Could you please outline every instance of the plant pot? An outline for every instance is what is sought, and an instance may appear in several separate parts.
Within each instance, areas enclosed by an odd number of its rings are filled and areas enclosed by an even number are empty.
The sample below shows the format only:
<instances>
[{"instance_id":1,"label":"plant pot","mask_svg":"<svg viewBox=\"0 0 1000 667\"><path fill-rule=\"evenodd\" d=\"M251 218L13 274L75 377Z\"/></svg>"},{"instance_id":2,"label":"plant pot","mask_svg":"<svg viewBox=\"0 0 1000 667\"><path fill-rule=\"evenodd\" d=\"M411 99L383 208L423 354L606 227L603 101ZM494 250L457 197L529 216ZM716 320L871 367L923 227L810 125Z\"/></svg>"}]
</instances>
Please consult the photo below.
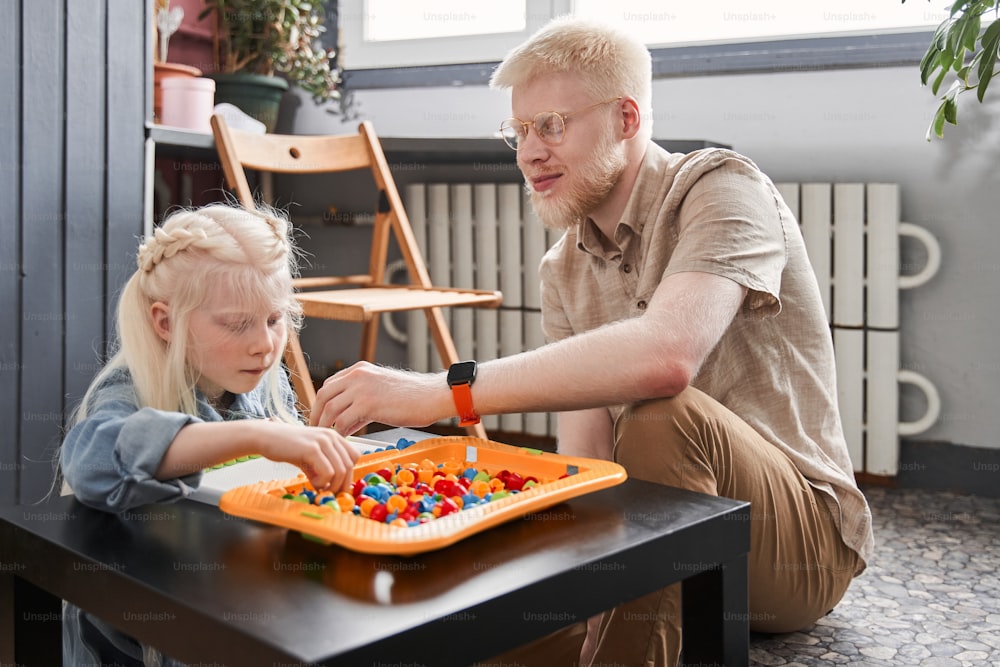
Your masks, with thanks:
<instances>
[{"instance_id":1,"label":"plant pot","mask_svg":"<svg viewBox=\"0 0 1000 667\"><path fill-rule=\"evenodd\" d=\"M248 115L264 124L267 132L273 132L276 127L281 100L288 87L288 82L283 78L263 75L238 73L236 74L212 74L208 76L216 81L215 104L228 103L232 104Z\"/></svg>"},{"instance_id":2,"label":"plant pot","mask_svg":"<svg viewBox=\"0 0 1000 667\"><path fill-rule=\"evenodd\" d=\"M210 121L213 112L215 81L206 77L168 77L162 81L162 104L161 123L166 126L178 127L208 134L212 133Z\"/></svg>"},{"instance_id":3,"label":"plant pot","mask_svg":"<svg viewBox=\"0 0 1000 667\"><path fill-rule=\"evenodd\" d=\"M155 123L160 123L162 116L162 89L161 82L165 79L171 77L199 77L203 74L200 69L190 66L176 63L162 62L156 62L154 65L154 86L153 119Z\"/></svg>"}]
</instances>

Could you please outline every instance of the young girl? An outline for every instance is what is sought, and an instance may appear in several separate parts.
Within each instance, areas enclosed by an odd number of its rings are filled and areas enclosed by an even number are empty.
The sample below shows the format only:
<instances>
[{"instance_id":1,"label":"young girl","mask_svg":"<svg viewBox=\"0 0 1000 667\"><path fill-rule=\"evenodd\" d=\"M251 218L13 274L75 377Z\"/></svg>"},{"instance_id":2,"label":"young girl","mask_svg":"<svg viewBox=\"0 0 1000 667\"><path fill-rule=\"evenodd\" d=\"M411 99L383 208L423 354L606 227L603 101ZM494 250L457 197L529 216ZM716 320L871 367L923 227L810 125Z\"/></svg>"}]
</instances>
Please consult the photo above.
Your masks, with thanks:
<instances>
[{"instance_id":1,"label":"young girl","mask_svg":"<svg viewBox=\"0 0 1000 667\"><path fill-rule=\"evenodd\" d=\"M197 488L204 468L244 455L257 454L299 466L317 488L347 489L357 451L333 429L304 426L295 410L295 399L281 362L289 330L298 326L301 316L292 286L296 258L286 219L224 205L175 212L138 249L138 269L123 288L117 314L119 349L91 384L63 442L60 463L66 481L80 502L105 511L121 512L143 504L181 499ZM64 624L64 664L143 664L143 646L68 604Z\"/></svg>"}]
</instances>

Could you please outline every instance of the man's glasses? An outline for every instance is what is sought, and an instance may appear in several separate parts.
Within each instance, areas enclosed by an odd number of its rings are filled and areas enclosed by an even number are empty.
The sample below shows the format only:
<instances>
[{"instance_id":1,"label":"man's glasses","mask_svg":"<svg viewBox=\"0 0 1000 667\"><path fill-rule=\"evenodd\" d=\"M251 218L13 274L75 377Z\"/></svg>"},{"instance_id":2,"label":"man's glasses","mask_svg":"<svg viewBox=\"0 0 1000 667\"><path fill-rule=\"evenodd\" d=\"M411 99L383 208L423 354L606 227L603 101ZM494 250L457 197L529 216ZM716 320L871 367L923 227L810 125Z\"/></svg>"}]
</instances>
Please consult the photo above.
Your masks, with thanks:
<instances>
[{"instance_id":1,"label":"man's glasses","mask_svg":"<svg viewBox=\"0 0 1000 667\"><path fill-rule=\"evenodd\" d=\"M553 111L540 112L530 121L525 121L515 118L510 118L502 122L500 126L500 134L506 144L514 150L518 150L528 134L529 127L533 127L540 140L549 145L556 145L561 143L565 134L566 122L569 117L609 103L623 99L623 96L617 96L568 113L563 114Z\"/></svg>"}]
</instances>

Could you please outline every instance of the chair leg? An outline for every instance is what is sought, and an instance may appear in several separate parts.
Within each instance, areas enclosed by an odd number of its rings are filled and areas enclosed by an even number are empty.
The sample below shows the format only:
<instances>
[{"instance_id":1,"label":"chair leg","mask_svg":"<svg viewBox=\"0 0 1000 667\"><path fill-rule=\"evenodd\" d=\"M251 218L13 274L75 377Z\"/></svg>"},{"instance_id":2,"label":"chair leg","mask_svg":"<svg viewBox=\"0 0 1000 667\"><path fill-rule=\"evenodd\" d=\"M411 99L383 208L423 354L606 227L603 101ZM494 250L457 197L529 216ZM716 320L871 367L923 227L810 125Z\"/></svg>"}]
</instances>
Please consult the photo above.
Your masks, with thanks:
<instances>
[{"instance_id":1,"label":"chair leg","mask_svg":"<svg viewBox=\"0 0 1000 667\"><path fill-rule=\"evenodd\" d=\"M467 432L470 436L479 438L484 439L488 439L487 433L483 424L480 422L472 426L466 427Z\"/></svg>"},{"instance_id":2,"label":"chair leg","mask_svg":"<svg viewBox=\"0 0 1000 667\"><path fill-rule=\"evenodd\" d=\"M362 324L362 338L360 354L360 359L371 363L375 363L375 358L379 327L379 322L377 314L376 316Z\"/></svg>"},{"instance_id":3,"label":"chair leg","mask_svg":"<svg viewBox=\"0 0 1000 667\"><path fill-rule=\"evenodd\" d=\"M316 393L308 367L297 332L291 331L289 335L285 351L285 362L290 372L291 382L296 393L299 409L307 420L311 409L316 399Z\"/></svg>"}]
</instances>

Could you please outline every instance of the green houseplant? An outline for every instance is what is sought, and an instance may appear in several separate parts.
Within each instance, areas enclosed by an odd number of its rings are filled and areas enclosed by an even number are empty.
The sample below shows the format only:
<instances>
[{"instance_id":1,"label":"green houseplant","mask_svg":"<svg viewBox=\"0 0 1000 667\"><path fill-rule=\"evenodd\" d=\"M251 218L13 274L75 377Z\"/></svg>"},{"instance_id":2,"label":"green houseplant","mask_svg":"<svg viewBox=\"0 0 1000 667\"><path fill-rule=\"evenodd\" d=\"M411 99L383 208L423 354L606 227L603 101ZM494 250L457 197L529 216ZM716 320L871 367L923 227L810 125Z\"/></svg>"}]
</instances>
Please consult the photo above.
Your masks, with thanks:
<instances>
[{"instance_id":1,"label":"green houseplant","mask_svg":"<svg viewBox=\"0 0 1000 667\"><path fill-rule=\"evenodd\" d=\"M339 99L339 72L333 62L334 51L323 47L319 39L326 29L324 24L326 0L205 0L206 7L201 14L201 19L214 12L217 23L215 44L216 86L216 102L229 101L263 122L269 131L273 131L281 97L289 82L311 95L316 104ZM242 85L263 86L266 93L242 92ZM258 94L269 100L266 111L257 105Z\"/></svg>"},{"instance_id":2,"label":"green houseplant","mask_svg":"<svg viewBox=\"0 0 1000 667\"><path fill-rule=\"evenodd\" d=\"M923 85L930 85L933 93L938 95L943 83L953 73L952 83L943 95L927 134L928 141L934 136L943 137L945 123L957 125L958 95L975 90L979 103L983 101L993 76L997 74L998 49L1000 49L1000 21L994 20L983 30L982 25L991 19L996 19L1000 10L1000 0L958 0L950 6L949 15L937 28L930 44L920 63L920 75Z\"/></svg>"}]
</instances>

